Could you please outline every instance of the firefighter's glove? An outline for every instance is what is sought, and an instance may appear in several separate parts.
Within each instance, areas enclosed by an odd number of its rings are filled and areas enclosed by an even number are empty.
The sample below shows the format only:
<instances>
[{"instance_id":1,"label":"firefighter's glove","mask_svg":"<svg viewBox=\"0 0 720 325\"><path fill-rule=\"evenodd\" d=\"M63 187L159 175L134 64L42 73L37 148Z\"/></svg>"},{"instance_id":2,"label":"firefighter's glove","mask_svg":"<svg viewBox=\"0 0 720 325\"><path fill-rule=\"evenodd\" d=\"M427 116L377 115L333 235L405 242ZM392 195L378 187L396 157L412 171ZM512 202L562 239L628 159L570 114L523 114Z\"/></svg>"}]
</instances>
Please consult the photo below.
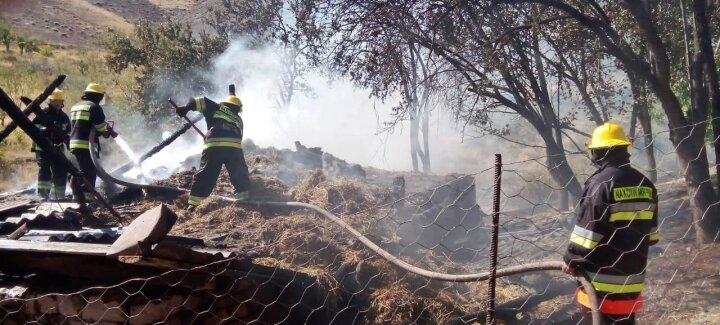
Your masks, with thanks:
<instances>
[{"instance_id":1,"label":"firefighter's glove","mask_svg":"<svg viewBox=\"0 0 720 325\"><path fill-rule=\"evenodd\" d=\"M178 106L175 111L178 116L182 117L186 116L186 115L190 109L188 106Z\"/></svg>"},{"instance_id":2,"label":"firefighter's glove","mask_svg":"<svg viewBox=\"0 0 720 325\"><path fill-rule=\"evenodd\" d=\"M113 130L115 129L109 128L108 129L108 130L102 133L102 136L107 139L107 138L111 137L116 138L118 135L118 133Z\"/></svg>"},{"instance_id":3,"label":"firefighter's glove","mask_svg":"<svg viewBox=\"0 0 720 325\"><path fill-rule=\"evenodd\" d=\"M115 131L113 130L115 129L109 129L109 133L112 138L115 138L119 136L119 134Z\"/></svg>"},{"instance_id":4,"label":"firefighter's glove","mask_svg":"<svg viewBox=\"0 0 720 325\"><path fill-rule=\"evenodd\" d=\"M570 264L566 263L564 263L562 270L565 273L574 276L577 274L577 269Z\"/></svg>"}]
</instances>

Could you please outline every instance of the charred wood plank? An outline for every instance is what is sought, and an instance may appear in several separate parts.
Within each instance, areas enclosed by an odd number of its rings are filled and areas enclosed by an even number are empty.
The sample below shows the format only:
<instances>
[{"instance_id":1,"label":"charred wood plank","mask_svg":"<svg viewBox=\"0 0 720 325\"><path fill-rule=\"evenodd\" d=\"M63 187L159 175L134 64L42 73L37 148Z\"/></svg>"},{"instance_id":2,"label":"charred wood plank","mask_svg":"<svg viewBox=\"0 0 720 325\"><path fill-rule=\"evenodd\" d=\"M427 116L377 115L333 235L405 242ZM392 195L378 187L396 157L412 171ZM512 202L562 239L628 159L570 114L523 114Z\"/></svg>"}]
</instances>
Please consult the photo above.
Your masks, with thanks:
<instances>
[{"instance_id":1,"label":"charred wood plank","mask_svg":"<svg viewBox=\"0 0 720 325\"><path fill-rule=\"evenodd\" d=\"M70 254L94 256L105 256L111 245L74 243L58 242L40 242L19 241L0 239L0 252L7 251L32 252L45 253Z\"/></svg>"},{"instance_id":2,"label":"charred wood plank","mask_svg":"<svg viewBox=\"0 0 720 325\"><path fill-rule=\"evenodd\" d=\"M31 113L40 110L40 106L47 98L51 93L63 83L66 77L65 75L59 75L55 80L48 85L44 91L23 110L21 112L26 118ZM9 123L6 127L0 134L0 143L8 136L18 127L18 124L13 117L13 121Z\"/></svg>"},{"instance_id":3,"label":"charred wood plank","mask_svg":"<svg viewBox=\"0 0 720 325\"><path fill-rule=\"evenodd\" d=\"M48 138L42 135L40 131L22 112L2 88L0 88L0 106L35 143L45 152L51 155L52 159L62 164L70 174L79 179L83 182L88 190L120 221L121 217L112 207L94 188L94 184L90 184L81 171L73 164L68 159L65 155L53 149L53 145ZM65 76L61 74L46 90L40 97L30 105L36 109L39 105L38 99L42 99L44 101L55 88L53 86L55 82L64 80Z\"/></svg>"}]
</instances>

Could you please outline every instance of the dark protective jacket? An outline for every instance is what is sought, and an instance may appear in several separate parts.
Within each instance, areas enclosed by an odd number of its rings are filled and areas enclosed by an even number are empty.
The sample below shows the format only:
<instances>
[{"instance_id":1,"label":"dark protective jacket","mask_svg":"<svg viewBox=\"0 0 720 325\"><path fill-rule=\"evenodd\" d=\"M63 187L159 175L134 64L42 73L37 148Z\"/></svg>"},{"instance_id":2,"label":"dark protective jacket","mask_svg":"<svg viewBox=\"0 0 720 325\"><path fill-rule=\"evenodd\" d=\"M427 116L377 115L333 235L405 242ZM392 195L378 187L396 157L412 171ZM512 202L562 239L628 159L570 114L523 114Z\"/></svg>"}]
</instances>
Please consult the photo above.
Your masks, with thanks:
<instances>
[{"instance_id":1,"label":"dark protective jacket","mask_svg":"<svg viewBox=\"0 0 720 325\"><path fill-rule=\"evenodd\" d=\"M71 123L67 114L61 110L52 109L52 108L48 106L42 110L44 111L47 120L43 121L37 116L31 121L39 128L44 128L47 135L52 144L58 145L63 144L71 129ZM31 152L40 152L42 150L36 143L32 143ZM54 130L53 125L57 127L64 134L58 134L52 130Z\"/></svg>"},{"instance_id":2,"label":"dark protective jacket","mask_svg":"<svg viewBox=\"0 0 720 325\"><path fill-rule=\"evenodd\" d=\"M192 109L202 113L205 117L208 130L205 141L204 149L215 147L225 147L242 148L241 143L242 143L244 124L239 114L240 108L230 104L218 104L204 97L196 97L186 106Z\"/></svg>"},{"instance_id":3,"label":"dark protective jacket","mask_svg":"<svg viewBox=\"0 0 720 325\"><path fill-rule=\"evenodd\" d=\"M656 188L645 176L630 166L629 161L624 157L604 162L601 168L586 181L577 217L577 221L570 238L570 243L564 258L567 263L576 269L586 273L601 298L607 300L608 310L613 310L618 314L630 314L642 306L640 294L644 287L644 279L647 262L648 247L659 240L657 225L658 200ZM584 304L581 298L582 290L578 293L578 302ZM624 306L630 308L623 311Z\"/></svg>"},{"instance_id":4,"label":"dark protective jacket","mask_svg":"<svg viewBox=\"0 0 720 325\"><path fill-rule=\"evenodd\" d=\"M106 122L106 118L103 110L101 106L90 101L82 100L73 106L70 111L70 116L72 127L70 137L70 150L89 150L90 139L89 139L91 128L95 128L98 133L102 133L108 131L108 126ZM97 139L92 140L97 142Z\"/></svg>"}]
</instances>

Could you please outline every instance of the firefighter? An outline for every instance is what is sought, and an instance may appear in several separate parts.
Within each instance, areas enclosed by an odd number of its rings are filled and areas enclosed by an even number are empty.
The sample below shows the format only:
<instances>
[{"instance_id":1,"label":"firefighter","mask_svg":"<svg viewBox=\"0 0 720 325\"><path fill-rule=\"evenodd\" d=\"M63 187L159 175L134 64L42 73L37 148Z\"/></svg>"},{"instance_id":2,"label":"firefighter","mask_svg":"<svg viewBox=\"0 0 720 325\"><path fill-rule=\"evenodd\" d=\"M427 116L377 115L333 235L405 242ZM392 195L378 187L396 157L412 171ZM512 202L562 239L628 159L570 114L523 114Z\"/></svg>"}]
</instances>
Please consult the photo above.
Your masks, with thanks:
<instances>
[{"instance_id":1,"label":"firefighter","mask_svg":"<svg viewBox=\"0 0 720 325\"><path fill-rule=\"evenodd\" d=\"M629 143L623 130L618 124L608 122L596 128L593 133L589 147L592 162L598 169L585 183L575 226L570 237L570 242L564 258L565 264L563 271L569 274L585 275L591 282L598 295L603 323L610 324L634 324L636 312L642 307L643 301L641 293L644 287L645 273L649 246L657 243L659 239L657 224L658 198L656 189L652 182L630 165ZM583 312L585 321L590 321L590 300L583 288L579 287L576 292L576 300Z\"/></svg>"},{"instance_id":2,"label":"firefighter","mask_svg":"<svg viewBox=\"0 0 720 325\"><path fill-rule=\"evenodd\" d=\"M187 105L177 108L176 113L181 116L185 116L189 110L201 112L205 118L208 129L202 153L200 169L194 176L188 203L188 209L192 210L210 195L215 185L223 165L225 165L234 189L236 199L244 201L249 199L250 178L241 144L243 136L243 120L239 115L242 111L242 104L239 98L235 96L230 96L218 104L204 97L191 98Z\"/></svg>"},{"instance_id":3,"label":"firefighter","mask_svg":"<svg viewBox=\"0 0 720 325\"><path fill-rule=\"evenodd\" d=\"M64 102L64 94L62 90L56 89L48 98L48 107L44 108L46 119L42 121L39 117L35 117L32 122L40 129L42 134L48 138L53 145L53 149L62 154L70 131L70 120L67 114L63 112ZM44 151L34 142L30 150L36 154L37 163L39 167L37 186L37 194L44 199L60 199L64 198L68 173L63 164L53 159L49 153Z\"/></svg>"},{"instance_id":4,"label":"firefighter","mask_svg":"<svg viewBox=\"0 0 720 325\"><path fill-rule=\"evenodd\" d=\"M116 137L119 135L107 124L103 109L100 103L104 97L105 93L103 87L95 83L90 83L86 88L80 102L74 105L71 109L71 124L70 143L69 147L71 152L76 159L79 167L90 185L94 187L97 175L95 167L92 162L91 154L94 154L97 158L98 152L90 153L90 141L94 141L98 144L98 138L90 139L91 128L107 139L109 136ZM79 180L73 177L71 184L73 191L74 201L80 203L84 207L86 202L94 202L95 198L88 188Z\"/></svg>"}]
</instances>

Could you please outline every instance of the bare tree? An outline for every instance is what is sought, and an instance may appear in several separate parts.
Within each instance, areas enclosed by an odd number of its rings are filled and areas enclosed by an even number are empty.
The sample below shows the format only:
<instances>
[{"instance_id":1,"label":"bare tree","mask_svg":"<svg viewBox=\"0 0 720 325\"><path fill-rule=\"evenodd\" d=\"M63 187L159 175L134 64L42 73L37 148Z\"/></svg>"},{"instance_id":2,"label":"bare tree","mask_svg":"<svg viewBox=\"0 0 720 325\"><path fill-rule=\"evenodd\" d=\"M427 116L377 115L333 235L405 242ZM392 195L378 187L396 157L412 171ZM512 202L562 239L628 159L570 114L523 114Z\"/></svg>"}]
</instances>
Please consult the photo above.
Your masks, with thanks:
<instances>
[{"instance_id":1,"label":"bare tree","mask_svg":"<svg viewBox=\"0 0 720 325\"><path fill-rule=\"evenodd\" d=\"M297 92L312 94L312 90L305 80L304 77L309 68L308 46L313 43L303 39L310 33L303 33L302 27L296 23L308 19L313 19L311 10L301 5L299 1L287 0L222 0L221 5L213 10L213 15L205 21L223 38L229 41L231 38L242 37L249 40L248 45L254 48L270 46L276 49L276 53L281 64L281 72L277 79L278 92L275 98L276 105L281 109L288 106Z\"/></svg>"},{"instance_id":2,"label":"bare tree","mask_svg":"<svg viewBox=\"0 0 720 325\"><path fill-rule=\"evenodd\" d=\"M621 62L627 71L646 81L649 88L658 99L668 120L670 131L670 140L675 145L681 169L685 171L686 188L692 196L691 207L696 226L696 237L699 242L703 242L717 239L720 228L720 216L716 214L718 197L710 182L708 157L704 144L708 121L709 111L706 94L711 93L713 119L717 118L715 107L720 104L713 96L718 94L716 80L716 71L709 68L715 66L714 59L708 51L710 28L707 20L709 2L702 0L694 0L692 5L695 24L693 31L694 39L693 58L694 66L691 70L693 105L685 112L672 86L673 80L671 74L673 69L668 49L656 24L652 8L646 1L628 0L623 1L623 7L619 8L616 1L599 1L591 0L573 1L551 0L496 0L495 3L514 4L539 4L556 9L571 17L585 28L595 34L603 45L605 51ZM647 56L641 56L636 49L624 39L608 13L608 9L631 18L632 27L636 29L647 47Z\"/></svg>"}]
</instances>

